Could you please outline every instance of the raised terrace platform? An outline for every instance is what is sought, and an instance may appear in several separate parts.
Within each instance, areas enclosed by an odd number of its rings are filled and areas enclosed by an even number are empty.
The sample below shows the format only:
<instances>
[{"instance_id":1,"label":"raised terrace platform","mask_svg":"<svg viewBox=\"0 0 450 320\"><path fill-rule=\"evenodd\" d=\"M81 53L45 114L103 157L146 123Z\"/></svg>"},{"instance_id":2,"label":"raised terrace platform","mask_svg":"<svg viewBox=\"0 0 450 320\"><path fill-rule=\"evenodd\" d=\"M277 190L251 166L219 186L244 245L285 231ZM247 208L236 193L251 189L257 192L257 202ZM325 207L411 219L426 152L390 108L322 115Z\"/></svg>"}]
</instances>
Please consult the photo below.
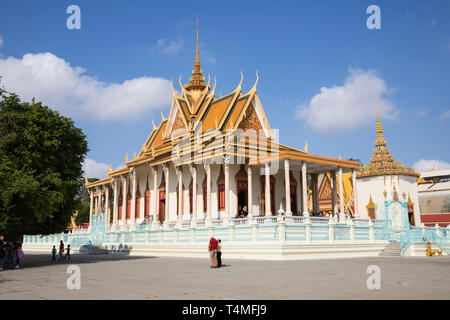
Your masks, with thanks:
<instances>
[{"instance_id":1,"label":"raised terrace platform","mask_svg":"<svg viewBox=\"0 0 450 320\"><path fill-rule=\"evenodd\" d=\"M299 260L378 256L389 244L383 221L376 221L360 219L342 219L338 221L334 218L312 217L296 217L276 216L223 220L174 221L163 224L155 223L144 225L125 225L106 228L103 215L96 215L92 229L74 231L73 233L42 236L25 236L24 243L25 250L36 252L50 252L51 248L62 240L67 244L71 244L72 252L91 254L109 252L107 253L150 256L205 257L209 240L212 236L222 240L224 254L231 258L240 259L283 260Z\"/></svg>"}]
</instances>

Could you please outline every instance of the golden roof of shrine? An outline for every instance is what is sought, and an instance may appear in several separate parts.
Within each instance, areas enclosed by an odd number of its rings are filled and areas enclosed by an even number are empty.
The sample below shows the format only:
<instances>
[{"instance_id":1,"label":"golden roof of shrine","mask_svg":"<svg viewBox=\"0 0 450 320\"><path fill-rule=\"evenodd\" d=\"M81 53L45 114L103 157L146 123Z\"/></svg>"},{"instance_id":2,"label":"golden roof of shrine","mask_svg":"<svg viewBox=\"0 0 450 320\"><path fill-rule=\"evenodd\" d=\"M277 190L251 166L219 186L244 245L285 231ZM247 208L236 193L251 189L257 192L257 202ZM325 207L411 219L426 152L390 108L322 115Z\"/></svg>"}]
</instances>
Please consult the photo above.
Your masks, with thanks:
<instances>
[{"instance_id":1,"label":"golden roof of shrine","mask_svg":"<svg viewBox=\"0 0 450 320\"><path fill-rule=\"evenodd\" d=\"M386 175L402 175L413 176L418 177L419 175L413 168L409 167L405 167L401 162L395 161L393 157L390 153L388 148L386 148L386 142L383 135L383 131L378 108L378 103L377 105L377 134L375 142L375 148L369 164L361 167L357 173L358 178L364 177Z\"/></svg>"}]
</instances>

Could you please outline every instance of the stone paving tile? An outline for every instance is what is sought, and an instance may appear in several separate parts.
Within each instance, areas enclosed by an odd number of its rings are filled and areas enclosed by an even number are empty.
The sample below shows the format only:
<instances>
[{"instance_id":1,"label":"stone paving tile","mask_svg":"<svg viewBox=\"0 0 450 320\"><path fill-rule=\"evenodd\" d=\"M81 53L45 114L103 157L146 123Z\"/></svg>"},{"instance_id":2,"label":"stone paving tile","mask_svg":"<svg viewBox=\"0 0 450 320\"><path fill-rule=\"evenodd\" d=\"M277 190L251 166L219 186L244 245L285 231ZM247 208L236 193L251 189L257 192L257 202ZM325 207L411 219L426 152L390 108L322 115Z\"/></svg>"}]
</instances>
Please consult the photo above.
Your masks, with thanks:
<instances>
[{"instance_id":1,"label":"stone paving tile","mask_svg":"<svg viewBox=\"0 0 450 320\"><path fill-rule=\"evenodd\" d=\"M0 272L0 300L9 299L450 299L450 257L403 258L392 257L299 261L268 261L224 260L225 266L220 269L210 269L208 259L178 258L172 257L162 258L119 255L73 255L71 261L50 261L48 255L28 254L24 260L24 268L17 270L5 270ZM81 290L70 290L66 289L67 267L70 263L78 265L81 270ZM366 272L369 265L378 265L381 269L381 290L367 290L366 283L368 276Z\"/></svg>"}]
</instances>

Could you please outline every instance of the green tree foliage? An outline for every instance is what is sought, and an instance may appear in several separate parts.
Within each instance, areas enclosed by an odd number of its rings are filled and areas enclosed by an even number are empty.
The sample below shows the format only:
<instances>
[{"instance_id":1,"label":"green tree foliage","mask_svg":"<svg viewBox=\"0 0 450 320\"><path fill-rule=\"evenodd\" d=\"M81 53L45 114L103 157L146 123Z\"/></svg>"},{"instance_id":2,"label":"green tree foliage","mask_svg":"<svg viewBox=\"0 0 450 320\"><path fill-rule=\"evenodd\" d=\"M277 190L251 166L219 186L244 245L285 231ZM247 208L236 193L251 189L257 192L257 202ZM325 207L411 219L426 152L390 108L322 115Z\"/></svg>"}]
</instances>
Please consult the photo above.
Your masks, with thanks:
<instances>
[{"instance_id":1,"label":"green tree foliage","mask_svg":"<svg viewBox=\"0 0 450 320\"><path fill-rule=\"evenodd\" d=\"M0 104L0 234L12 237L28 234L49 234L65 230L74 211L80 209L80 200L79 196L84 181L82 177L83 173L82 164L88 149L87 140L81 129L77 128L72 120L63 116L38 102L21 102L16 94L6 92L0 88L1 99Z\"/></svg>"}]
</instances>

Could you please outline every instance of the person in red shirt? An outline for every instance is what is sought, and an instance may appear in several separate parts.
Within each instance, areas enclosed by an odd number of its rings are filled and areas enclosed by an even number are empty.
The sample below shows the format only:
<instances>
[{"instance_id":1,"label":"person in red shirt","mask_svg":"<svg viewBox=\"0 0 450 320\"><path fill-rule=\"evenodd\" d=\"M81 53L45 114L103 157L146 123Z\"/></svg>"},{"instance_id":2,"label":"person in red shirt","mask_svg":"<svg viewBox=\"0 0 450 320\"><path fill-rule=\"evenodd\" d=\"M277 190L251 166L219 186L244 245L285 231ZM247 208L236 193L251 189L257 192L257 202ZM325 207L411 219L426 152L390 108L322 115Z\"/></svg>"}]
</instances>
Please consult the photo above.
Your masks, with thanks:
<instances>
[{"instance_id":1,"label":"person in red shirt","mask_svg":"<svg viewBox=\"0 0 450 320\"><path fill-rule=\"evenodd\" d=\"M59 260L61 260L65 257L63 257L64 249L64 244L62 240L60 240L59 252L59 256L60 256Z\"/></svg>"},{"instance_id":2,"label":"person in red shirt","mask_svg":"<svg viewBox=\"0 0 450 320\"><path fill-rule=\"evenodd\" d=\"M217 248L218 242L213 236L210 240L209 245L209 250L211 262L211 264L210 268L217 268Z\"/></svg>"}]
</instances>

